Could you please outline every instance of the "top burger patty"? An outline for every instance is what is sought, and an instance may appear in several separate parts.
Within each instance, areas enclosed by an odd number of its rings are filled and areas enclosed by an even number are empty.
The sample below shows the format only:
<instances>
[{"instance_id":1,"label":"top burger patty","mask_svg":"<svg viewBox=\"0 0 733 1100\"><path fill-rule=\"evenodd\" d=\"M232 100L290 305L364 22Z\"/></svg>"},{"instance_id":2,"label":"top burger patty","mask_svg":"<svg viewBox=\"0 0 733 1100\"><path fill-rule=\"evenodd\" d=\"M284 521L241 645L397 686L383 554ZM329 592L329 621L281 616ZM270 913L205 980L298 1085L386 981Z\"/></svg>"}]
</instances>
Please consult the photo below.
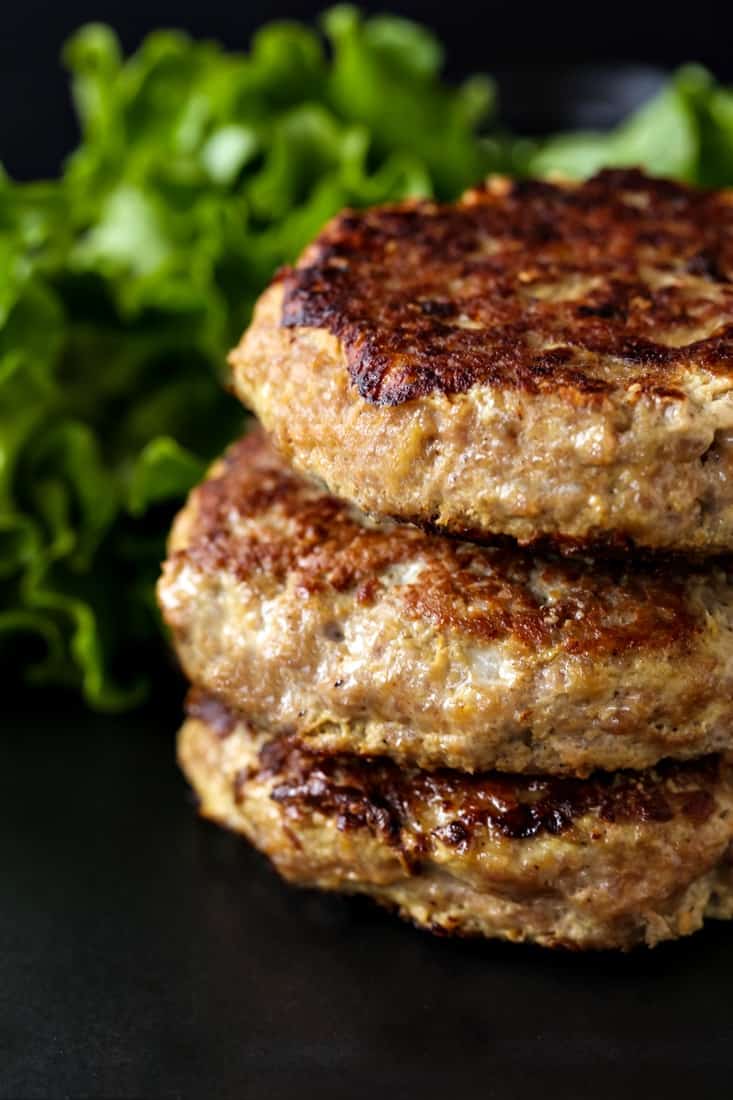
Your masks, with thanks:
<instances>
[{"instance_id":1,"label":"top burger patty","mask_svg":"<svg viewBox=\"0 0 733 1100\"><path fill-rule=\"evenodd\" d=\"M235 385L295 464L324 478L332 490L373 511L445 527L475 537L504 532L527 542L543 535L573 542L632 539L643 545L709 552L733 546L733 477L728 477L733 425L733 192L704 192L630 171L608 171L581 185L496 179L452 205L418 202L339 215L307 250L294 270L284 273L262 297L252 327L232 356Z\"/></svg>"}]
</instances>

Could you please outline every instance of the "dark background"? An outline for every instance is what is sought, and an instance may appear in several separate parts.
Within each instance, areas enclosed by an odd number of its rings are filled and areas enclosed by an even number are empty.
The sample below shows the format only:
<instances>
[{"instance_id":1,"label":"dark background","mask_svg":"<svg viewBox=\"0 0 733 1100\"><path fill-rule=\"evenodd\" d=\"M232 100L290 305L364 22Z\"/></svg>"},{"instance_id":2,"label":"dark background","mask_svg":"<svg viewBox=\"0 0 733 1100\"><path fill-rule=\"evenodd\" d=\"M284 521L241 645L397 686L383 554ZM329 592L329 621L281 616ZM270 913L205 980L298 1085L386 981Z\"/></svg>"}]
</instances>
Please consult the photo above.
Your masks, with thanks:
<instances>
[{"instance_id":1,"label":"dark background","mask_svg":"<svg viewBox=\"0 0 733 1100\"><path fill-rule=\"evenodd\" d=\"M172 757L182 689L172 674L152 709L117 718L90 715L62 696L4 700L0 755L0 1094L1 1098L160 1097L187 1100L360 1100L375 1097L576 1100L728 1096L733 1065L733 937L725 925L713 925L689 941L627 956L559 954L528 948L434 940L362 903L287 889L246 845L197 819ZM451 75L483 70L499 74L506 121L527 131L579 124L608 124L654 87L663 70L691 58L732 79L731 17L716 6L628 3L575 5L444 1L363 6L396 10L433 24L445 42ZM3 7L0 30L0 161L21 178L54 172L74 139L74 125L58 54L65 35L90 18L111 22L131 49L149 28L173 24L241 48L258 22L278 16L309 17L316 5L117 0L19 0Z\"/></svg>"},{"instance_id":2,"label":"dark background","mask_svg":"<svg viewBox=\"0 0 733 1100\"><path fill-rule=\"evenodd\" d=\"M580 65L622 61L666 68L691 59L709 65L721 78L733 79L733 54L730 49L733 12L731 4L705 1L683 4L638 0L605 0L570 3L499 0L471 3L466 0L405 1L360 4L367 11L396 11L432 25L446 44L448 72L456 76L479 70L498 73L506 121L524 130L567 125L567 95L572 94L580 122L606 124L634 95L618 88L608 103L598 102L598 83L567 74L567 64ZM289 3L239 2L231 0L55 0L13 0L2 5L0 29L0 160L13 175L24 178L53 173L74 139L75 130L58 54L64 38L85 21L106 21L119 31L125 48L133 49L148 30L161 26L183 27L196 35L216 38L231 48L244 48L253 29L265 19L289 17L309 19L326 5L298 0ZM650 81L642 72L640 90Z\"/></svg>"}]
</instances>

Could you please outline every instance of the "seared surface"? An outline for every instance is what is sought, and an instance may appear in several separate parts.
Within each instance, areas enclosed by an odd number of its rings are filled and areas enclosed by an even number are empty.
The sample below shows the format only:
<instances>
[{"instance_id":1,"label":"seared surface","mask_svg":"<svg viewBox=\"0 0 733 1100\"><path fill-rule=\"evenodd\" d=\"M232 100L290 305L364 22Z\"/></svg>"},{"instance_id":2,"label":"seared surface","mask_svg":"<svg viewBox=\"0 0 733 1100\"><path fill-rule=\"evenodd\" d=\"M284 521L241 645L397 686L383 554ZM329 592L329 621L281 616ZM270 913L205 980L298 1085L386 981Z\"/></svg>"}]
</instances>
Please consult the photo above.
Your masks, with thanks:
<instances>
[{"instance_id":1,"label":"seared surface","mask_svg":"<svg viewBox=\"0 0 733 1100\"><path fill-rule=\"evenodd\" d=\"M334 491L373 512L439 525L476 538L503 532L528 543L543 535L577 544L611 540L706 553L733 547L733 192L704 192L630 171L613 171L580 185L495 180L448 207L424 201L340 215L324 230L293 270L284 273L262 297L251 329L231 358L235 386L297 467L322 477Z\"/></svg>"},{"instance_id":2,"label":"seared surface","mask_svg":"<svg viewBox=\"0 0 733 1100\"><path fill-rule=\"evenodd\" d=\"M596 775L584 780L399 770L390 760L321 755L310 750L296 735L269 738L197 692L179 740L179 760L201 800L201 813L245 834L271 858L284 877L309 885L371 894L378 900L396 904L404 915L435 931L472 933L574 947L629 947L689 933L699 927L705 914L730 916L733 893L729 847L733 832L733 792L730 769L716 757L684 763L667 763L641 774Z\"/></svg>"},{"instance_id":3,"label":"seared surface","mask_svg":"<svg viewBox=\"0 0 733 1100\"><path fill-rule=\"evenodd\" d=\"M733 377L733 192L705 192L629 170L608 170L580 186L545 182L494 180L449 206L420 202L343 214L333 220L285 279L282 324L326 329L341 339L349 372L362 397L379 404L395 405L432 392L461 393L476 385L550 392L567 387L591 395L632 388L667 397L692 361L728 378Z\"/></svg>"},{"instance_id":4,"label":"seared surface","mask_svg":"<svg viewBox=\"0 0 733 1100\"><path fill-rule=\"evenodd\" d=\"M507 547L480 547L391 522L377 523L292 472L257 431L235 445L204 484L195 490L175 524L158 596L187 676L232 706L246 711L255 722L281 729L296 725L313 745L330 750L385 755L422 765L584 774L596 768L643 767L665 756L688 757L729 747L733 712L733 590L724 565L704 569L658 561L602 562L580 556L571 560Z\"/></svg>"}]
</instances>

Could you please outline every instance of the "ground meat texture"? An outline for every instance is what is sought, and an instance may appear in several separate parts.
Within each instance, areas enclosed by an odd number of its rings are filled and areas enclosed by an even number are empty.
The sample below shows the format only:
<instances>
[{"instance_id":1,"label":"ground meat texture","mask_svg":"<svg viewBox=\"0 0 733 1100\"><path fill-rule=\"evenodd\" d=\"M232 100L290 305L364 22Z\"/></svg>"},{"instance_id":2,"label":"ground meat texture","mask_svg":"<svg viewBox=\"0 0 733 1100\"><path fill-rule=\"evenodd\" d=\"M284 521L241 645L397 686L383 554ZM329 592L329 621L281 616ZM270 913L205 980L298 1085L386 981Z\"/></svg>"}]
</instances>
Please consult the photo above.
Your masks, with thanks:
<instances>
[{"instance_id":1,"label":"ground meat texture","mask_svg":"<svg viewBox=\"0 0 733 1100\"><path fill-rule=\"evenodd\" d=\"M627 948L685 935L700 927L705 916L733 916L733 879L729 851L733 830L733 791L730 767L717 757L665 764L641 773L597 774L585 780L486 774L471 777L445 770L435 773L397 768L391 761L315 753L295 734L274 737L235 714L226 727L201 710L204 696L197 692L179 739L179 761L199 797L202 814L248 837L290 882L327 889L368 894L433 932L483 935L574 948Z\"/></svg>"},{"instance_id":2,"label":"ground meat texture","mask_svg":"<svg viewBox=\"0 0 733 1100\"><path fill-rule=\"evenodd\" d=\"M594 769L643 768L665 757L686 758L730 748L733 723L733 589L726 561L705 565L636 556L617 560L522 550L511 544L479 546L366 515L290 470L259 431L237 443L191 496L175 523L158 594L186 675L230 707L246 710L253 720L284 731L295 725L315 749L387 756L420 766L586 775Z\"/></svg>"},{"instance_id":3,"label":"ground meat texture","mask_svg":"<svg viewBox=\"0 0 733 1100\"><path fill-rule=\"evenodd\" d=\"M565 547L629 544L707 554L729 551L733 545L733 191L704 191L626 170L605 172L583 184L495 179L449 206L423 201L342 214L328 225L292 270L284 271L260 299L253 325L231 357L235 390L266 425L289 460L369 511L442 527L474 539L505 533L525 543L548 538Z\"/></svg>"}]
</instances>

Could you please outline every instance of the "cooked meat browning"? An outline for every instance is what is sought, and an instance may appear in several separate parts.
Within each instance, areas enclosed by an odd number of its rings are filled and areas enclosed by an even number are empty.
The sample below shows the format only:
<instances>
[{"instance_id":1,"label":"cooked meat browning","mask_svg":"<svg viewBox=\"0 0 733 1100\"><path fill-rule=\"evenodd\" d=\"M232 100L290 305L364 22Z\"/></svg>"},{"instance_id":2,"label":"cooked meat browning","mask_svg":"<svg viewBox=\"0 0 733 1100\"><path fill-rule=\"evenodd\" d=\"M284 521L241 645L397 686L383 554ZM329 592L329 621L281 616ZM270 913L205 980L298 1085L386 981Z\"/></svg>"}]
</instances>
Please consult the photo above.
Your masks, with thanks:
<instances>
[{"instance_id":1,"label":"cooked meat browning","mask_svg":"<svg viewBox=\"0 0 733 1100\"><path fill-rule=\"evenodd\" d=\"M197 692L179 739L179 761L200 798L202 814L244 834L270 857L284 877L306 885L369 894L432 931L470 933L570 947L629 947L640 942L651 944L697 930L705 916L733 916L733 872L729 852L733 831L733 790L731 769L716 756L685 763L665 763L647 772L597 775L585 780L401 770L391 761L314 753L297 735L271 738Z\"/></svg>"},{"instance_id":2,"label":"cooked meat browning","mask_svg":"<svg viewBox=\"0 0 733 1100\"><path fill-rule=\"evenodd\" d=\"M632 171L607 171L581 186L498 179L467 194L460 203L443 207L427 202L343 214L330 224L284 281L283 326L327 329L342 341L349 373L361 396L375 404L398 405L433 392L463 393L476 384L536 392L554 392L567 386L581 393L606 394L630 386L665 397L682 382L690 360L730 379L733 365L733 194L699 191Z\"/></svg>"},{"instance_id":3,"label":"cooked meat browning","mask_svg":"<svg viewBox=\"0 0 733 1100\"><path fill-rule=\"evenodd\" d=\"M176 522L159 591L160 603L188 678L261 724L285 730L295 725L315 749L384 755L425 766L585 775L596 768L644 767L666 756L684 758L729 748L733 718L733 587L725 567L633 560L625 563L543 555L514 547L476 546L387 521L378 523L290 471L259 431L239 442L191 497Z\"/></svg>"},{"instance_id":4,"label":"cooked meat browning","mask_svg":"<svg viewBox=\"0 0 733 1100\"><path fill-rule=\"evenodd\" d=\"M706 192L629 171L607 171L584 184L493 181L448 207L425 201L340 215L311 244L295 269L284 273L262 297L251 329L231 358L237 392L255 410L289 459L369 511L441 526L474 538L502 532L527 543L543 535L569 543L634 540L646 546L709 552L733 548L733 191Z\"/></svg>"}]
</instances>

